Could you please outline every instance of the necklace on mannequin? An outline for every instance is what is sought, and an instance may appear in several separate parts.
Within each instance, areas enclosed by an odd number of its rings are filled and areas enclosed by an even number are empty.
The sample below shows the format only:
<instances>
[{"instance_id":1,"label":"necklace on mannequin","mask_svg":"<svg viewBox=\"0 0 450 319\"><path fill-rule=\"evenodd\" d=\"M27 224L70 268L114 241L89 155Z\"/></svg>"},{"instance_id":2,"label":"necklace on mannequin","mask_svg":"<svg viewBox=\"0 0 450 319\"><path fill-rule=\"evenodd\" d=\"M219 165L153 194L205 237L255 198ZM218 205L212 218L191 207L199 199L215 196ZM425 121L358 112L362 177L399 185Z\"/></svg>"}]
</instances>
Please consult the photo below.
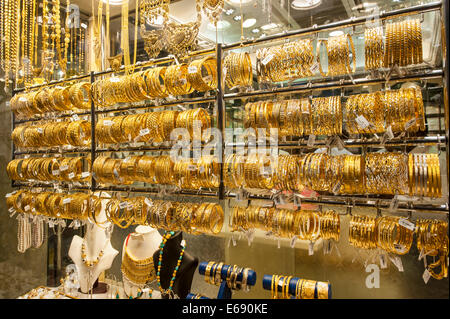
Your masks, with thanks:
<instances>
[{"instance_id":1,"label":"necklace on mannequin","mask_svg":"<svg viewBox=\"0 0 450 319\"><path fill-rule=\"evenodd\" d=\"M81 247L81 254L82 260L85 265L90 268L98 264L101 258L104 254L104 252L109 242L109 238L106 242L104 246L100 251L98 256L93 260L89 260L87 259L86 248L86 241L84 237L83 240Z\"/></svg>"},{"instance_id":2,"label":"necklace on mannequin","mask_svg":"<svg viewBox=\"0 0 450 319\"><path fill-rule=\"evenodd\" d=\"M157 285L162 294L166 294L165 295L169 294L171 296L173 292L173 287L176 277L178 271L181 264L183 258L186 245L184 239L181 243L182 248L176 265L173 272L172 276L170 280L169 288L166 290L162 288L160 280L160 276L162 264L162 259L164 247L166 243L170 238L174 236L175 232L171 231L170 232L166 232L163 237L163 239L160 245L159 259L158 264L157 272L156 276L157 280Z\"/></svg>"},{"instance_id":3,"label":"necklace on mannequin","mask_svg":"<svg viewBox=\"0 0 450 319\"><path fill-rule=\"evenodd\" d=\"M155 276L153 256L146 258L142 259L138 259L134 256L128 251L128 242L131 235L130 233L126 240L124 254L121 267L122 274L124 279L130 282L136 286L142 287L150 281L154 280Z\"/></svg>"}]
</instances>

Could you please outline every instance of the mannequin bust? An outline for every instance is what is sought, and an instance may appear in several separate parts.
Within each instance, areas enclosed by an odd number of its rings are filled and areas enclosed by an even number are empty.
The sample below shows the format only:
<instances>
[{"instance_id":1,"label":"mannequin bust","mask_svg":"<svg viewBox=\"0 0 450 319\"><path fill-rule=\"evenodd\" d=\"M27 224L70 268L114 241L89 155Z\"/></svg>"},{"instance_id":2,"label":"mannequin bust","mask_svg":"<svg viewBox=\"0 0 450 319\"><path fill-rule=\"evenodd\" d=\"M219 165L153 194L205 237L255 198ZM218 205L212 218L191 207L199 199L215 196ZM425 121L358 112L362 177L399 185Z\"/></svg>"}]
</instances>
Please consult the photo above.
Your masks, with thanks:
<instances>
[{"instance_id":1,"label":"mannequin bust","mask_svg":"<svg viewBox=\"0 0 450 319\"><path fill-rule=\"evenodd\" d=\"M78 272L78 276L80 285L80 289L82 293L88 293L102 272L110 268L114 259L119 252L111 246L110 237L104 227L100 227L90 221L88 221L85 237L83 238L76 235L73 238L68 255L73 260ZM99 221L105 221L106 217L103 206L101 211L97 219ZM89 266L88 264L97 260L98 258L98 262ZM104 226L107 227L109 223L105 223ZM98 291L98 293L103 293L106 291ZM83 258L83 252L86 256Z\"/></svg>"},{"instance_id":2,"label":"mannequin bust","mask_svg":"<svg viewBox=\"0 0 450 319\"><path fill-rule=\"evenodd\" d=\"M126 253L131 257L138 260L143 260L153 256L154 253L159 247L162 237L157 230L148 226L137 226L134 233L131 233L124 241L122 252L122 263ZM140 288L142 289L145 284L138 284L128 280L123 275L123 281L124 291L127 296L137 296ZM155 272L153 273L154 280L156 278ZM152 294L153 296L157 295L155 291Z\"/></svg>"},{"instance_id":3,"label":"mannequin bust","mask_svg":"<svg viewBox=\"0 0 450 319\"><path fill-rule=\"evenodd\" d=\"M160 276L160 281L162 289L168 289L170 284L170 280L172 276L182 249L181 244L183 238L181 232L171 237L166 243L163 250L162 259L162 264ZM173 286L173 291L180 299L185 299L190 291L194 274L200 260L186 252L185 252L178 271L177 271L175 280ZM160 250L158 249L153 255L155 270L156 273L157 271ZM162 298L166 299L170 296L162 296Z\"/></svg>"}]
</instances>

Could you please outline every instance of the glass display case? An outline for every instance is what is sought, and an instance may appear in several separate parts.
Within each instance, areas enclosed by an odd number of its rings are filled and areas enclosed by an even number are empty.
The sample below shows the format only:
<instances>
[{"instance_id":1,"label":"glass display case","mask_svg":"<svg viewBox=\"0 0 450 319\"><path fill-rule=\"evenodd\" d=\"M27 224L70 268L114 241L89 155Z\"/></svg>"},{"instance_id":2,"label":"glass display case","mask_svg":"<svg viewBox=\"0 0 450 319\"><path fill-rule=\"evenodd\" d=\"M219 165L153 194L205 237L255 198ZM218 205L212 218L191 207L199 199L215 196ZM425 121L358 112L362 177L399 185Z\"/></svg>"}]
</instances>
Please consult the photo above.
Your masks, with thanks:
<instances>
[{"instance_id":1,"label":"glass display case","mask_svg":"<svg viewBox=\"0 0 450 319\"><path fill-rule=\"evenodd\" d=\"M246 0L27 1L5 0L1 6L2 43L0 52L2 84L3 187L1 252L0 298L123 298L130 299L191 298L317 299L448 298L448 126L448 1Z\"/></svg>"}]
</instances>

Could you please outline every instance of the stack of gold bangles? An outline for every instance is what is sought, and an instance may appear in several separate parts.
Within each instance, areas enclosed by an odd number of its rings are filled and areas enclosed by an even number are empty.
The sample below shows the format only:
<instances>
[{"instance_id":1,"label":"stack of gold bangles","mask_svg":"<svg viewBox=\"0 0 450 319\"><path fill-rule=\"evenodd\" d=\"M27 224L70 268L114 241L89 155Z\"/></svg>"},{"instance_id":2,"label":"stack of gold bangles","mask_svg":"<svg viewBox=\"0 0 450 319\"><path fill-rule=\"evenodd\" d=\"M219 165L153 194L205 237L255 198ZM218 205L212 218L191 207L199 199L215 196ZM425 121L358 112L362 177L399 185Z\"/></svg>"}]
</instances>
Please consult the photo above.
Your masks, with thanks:
<instances>
[{"instance_id":1,"label":"stack of gold bangles","mask_svg":"<svg viewBox=\"0 0 450 319\"><path fill-rule=\"evenodd\" d=\"M223 168L224 185L228 188L235 189L240 187L260 189L302 190L306 188L311 190L345 194L372 194L401 195L406 194L433 197L441 197L441 184L439 162L436 154L421 154L410 156L400 153L368 153L364 155L343 155L331 156L324 153L312 153L305 155L281 155L276 159L270 156L253 153L247 156L233 154L226 157Z\"/></svg>"},{"instance_id":2,"label":"stack of gold bangles","mask_svg":"<svg viewBox=\"0 0 450 319\"><path fill-rule=\"evenodd\" d=\"M327 211L320 213L320 238L327 240L339 241L340 233L340 218L339 214L332 210L327 210Z\"/></svg>"},{"instance_id":3,"label":"stack of gold bangles","mask_svg":"<svg viewBox=\"0 0 450 319\"><path fill-rule=\"evenodd\" d=\"M246 208L242 207L234 207L230 220L230 228L232 232L237 231L245 231L251 229L258 229L271 232L277 237L286 238L291 238L294 236L302 240L308 240L313 242L319 238L321 234L320 221L320 214L315 211L310 211L304 210L298 211L294 211L283 209L278 209L271 207L250 206ZM337 228L332 229L329 226L328 233L335 232Z\"/></svg>"},{"instance_id":4,"label":"stack of gold bangles","mask_svg":"<svg viewBox=\"0 0 450 319\"><path fill-rule=\"evenodd\" d=\"M91 125L89 121L80 120L82 121L62 122L50 122L45 124L35 125L24 125L14 128L11 137L15 145L21 147L45 147L69 145L76 146L86 146L90 144L91 140Z\"/></svg>"},{"instance_id":5,"label":"stack of gold bangles","mask_svg":"<svg viewBox=\"0 0 450 319\"><path fill-rule=\"evenodd\" d=\"M274 47L259 49L256 54L256 55L260 69L261 80L264 82L277 82L312 76L313 74L312 68L314 63L314 56L312 43L312 39L304 39Z\"/></svg>"},{"instance_id":6,"label":"stack of gold bangles","mask_svg":"<svg viewBox=\"0 0 450 319\"><path fill-rule=\"evenodd\" d=\"M328 40L318 40L317 45L317 61L319 65L319 71L322 76L333 76L354 73L356 69L356 53L353 42L351 34L341 34L343 35L329 37ZM326 73L323 71L320 56L320 48L324 43L327 51L328 65L328 69ZM350 49L351 47L352 58L350 58Z\"/></svg>"},{"instance_id":7,"label":"stack of gold bangles","mask_svg":"<svg viewBox=\"0 0 450 319\"><path fill-rule=\"evenodd\" d=\"M21 93L13 96L10 102L11 109L15 115L21 118L31 117L37 114L41 114L49 112L66 111L80 109L90 109L90 84L86 82L83 82L64 87L58 86L50 88L46 88L30 92Z\"/></svg>"},{"instance_id":8,"label":"stack of gold bangles","mask_svg":"<svg viewBox=\"0 0 450 319\"><path fill-rule=\"evenodd\" d=\"M250 56L246 51L242 53L231 53L225 57L223 64L226 71L225 80L228 88L232 89L236 87L248 87L252 85L252 68Z\"/></svg>"},{"instance_id":9,"label":"stack of gold bangles","mask_svg":"<svg viewBox=\"0 0 450 319\"><path fill-rule=\"evenodd\" d=\"M192 234L218 234L223 227L224 213L220 205L213 203L189 203L173 202L161 200L154 200L144 197L136 197L124 199L108 199L106 206L106 215L108 220L120 227L125 228L134 224L150 226L156 228L160 228L169 231L181 231Z\"/></svg>"},{"instance_id":10,"label":"stack of gold bangles","mask_svg":"<svg viewBox=\"0 0 450 319\"><path fill-rule=\"evenodd\" d=\"M47 181L89 181L90 172L90 159L83 157L51 157L47 158L38 158L16 159L9 162L7 166L7 172L10 179L22 181L32 180Z\"/></svg>"},{"instance_id":11,"label":"stack of gold bangles","mask_svg":"<svg viewBox=\"0 0 450 319\"><path fill-rule=\"evenodd\" d=\"M377 218L372 216L366 216L352 215L349 226L349 243L353 246L360 248L369 249L373 249L377 248Z\"/></svg>"},{"instance_id":12,"label":"stack of gold bangles","mask_svg":"<svg viewBox=\"0 0 450 319\"><path fill-rule=\"evenodd\" d=\"M325 282L295 278L291 276L272 275L271 282L271 298L274 299L328 299L330 294L329 289L329 283ZM295 294L290 293L289 288L292 280L295 282Z\"/></svg>"},{"instance_id":13,"label":"stack of gold bangles","mask_svg":"<svg viewBox=\"0 0 450 319\"><path fill-rule=\"evenodd\" d=\"M222 271L225 266L229 268L225 268L227 272L225 281L230 289L238 291L239 290L249 291L250 287L248 284L249 271L253 270L249 268L240 267L236 265L225 265L222 262L218 263L211 261L207 264L205 271L204 278L207 283L219 286L223 282L222 275Z\"/></svg>"},{"instance_id":14,"label":"stack of gold bangles","mask_svg":"<svg viewBox=\"0 0 450 319\"><path fill-rule=\"evenodd\" d=\"M403 255L409 252L412 245L414 232L405 227L401 226L399 223L400 217L389 216L385 216L378 219L377 225L378 231L377 237L378 241L378 246L387 252L399 255Z\"/></svg>"},{"instance_id":15,"label":"stack of gold bangles","mask_svg":"<svg viewBox=\"0 0 450 319\"><path fill-rule=\"evenodd\" d=\"M96 126L96 131L99 142L107 144L131 142L132 141L149 141L157 143L170 140L172 131L176 128L183 128L188 130L191 138L194 138L194 132L204 139L203 132L211 127L211 118L208 112L202 108L197 108L184 111L165 111L131 115L110 117L106 117L99 120Z\"/></svg>"},{"instance_id":16,"label":"stack of gold bangles","mask_svg":"<svg viewBox=\"0 0 450 319\"><path fill-rule=\"evenodd\" d=\"M385 36L386 38L384 56L384 67L391 67L395 65L401 66L405 66L413 64L419 64L423 62L422 41L422 36L421 23L419 19L410 19L399 22L393 23L388 23L386 26L386 32Z\"/></svg>"},{"instance_id":17,"label":"stack of gold bangles","mask_svg":"<svg viewBox=\"0 0 450 319\"><path fill-rule=\"evenodd\" d=\"M216 59L212 57L206 57L202 59L193 61L188 65L186 64L174 65L167 67L156 67L126 75L118 77L113 77L96 81L92 84L91 89L92 99L97 106L102 107L107 107L119 103L137 102L152 98L164 98L170 95L176 96L190 94L194 89L200 92L208 91L217 88L217 72Z\"/></svg>"},{"instance_id":18,"label":"stack of gold bangles","mask_svg":"<svg viewBox=\"0 0 450 319\"><path fill-rule=\"evenodd\" d=\"M91 195L83 193L63 194L59 194L52 192L44 192L36 193L23 190L19 190L7 198L7 205L9 209L13 208L18 213L38 215L46 216L52 218L77 219L81 220L87 218L90 210L91 210Z\"/></svg>"},{"instance_id":19,"label":"stack of gold bangles","mask_svg":"<svg viewBox=\"0 0 450 319\"><path fill-rule=\"evenodd\" d=\"M260 128L269 130L273 128L278 129L278 136L300 136L313 134L318 135L336 135L342 133L342 114L340 98L336 96L332 97L323 97L312 99L312 103L307 98L301 99L287 100L278 102L266 101L247 103L244 108L245 112L244 117L244 128L254 128L257 133Z\"/></svg>"},{"instance_id":20,"label":"stack of gold bangles","mask_svg":"<svg viewBox=\"0 0 450 319\"><path fill-rule=\"evenodd\" d=\"M438 259L432 263L427 265L426 268L433 278L440 280L448 277L448 258L449 248L448 227L448 223L444 221L436 220L418 219L416 224L417 248L425 258L428 256L437 257ZM440 267L441 269L439 273L434 270Z\"/></svg>"},{"instance_id":21,"label":"stack of gold bangles","mask_svg":"<svg viewBox=\"0 0 450 319\"><path fill-rule=\"evenodd\" d=\"M170 156L165 155L159 156L133 156L122 159L115 159L103 156L96 159L93 165L93 174L99 183L118 184L131 184L136 181L154 184L174 185L184 189L215 188L219 186L220 166L216 157L210 156L204 156L195 162L192 159L173 162Z\"/></svg>"},{"instance_id":22,"label":"stack of gold bangles","mask_svg":"<svg viewBox=\"0 0 450 319\"><path fill-rule=\"evenodd\" d=\"M383 65L384 50L383 35L383 29L380 25L380 27L365 28L365 70L372 70L381 68Z\"/></svg>"}]
</instances>

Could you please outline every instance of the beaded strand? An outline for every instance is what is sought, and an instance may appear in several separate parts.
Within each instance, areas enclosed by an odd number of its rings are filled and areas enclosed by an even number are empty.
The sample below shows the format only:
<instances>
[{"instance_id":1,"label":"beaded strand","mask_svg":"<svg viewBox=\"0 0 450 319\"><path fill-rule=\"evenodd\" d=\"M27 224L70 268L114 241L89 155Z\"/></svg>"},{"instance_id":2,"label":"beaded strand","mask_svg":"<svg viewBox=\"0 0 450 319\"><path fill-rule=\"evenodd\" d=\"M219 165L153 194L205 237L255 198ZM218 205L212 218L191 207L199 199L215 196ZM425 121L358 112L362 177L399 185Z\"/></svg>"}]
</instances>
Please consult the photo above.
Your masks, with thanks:
<instances>
[{"instance_id":1,"label":"beaded strand","mask_svg":"<svg viewBox=\"0 0 450 319\"><path fill-rule=\"evenodd\" d=\"M157 277L157 285L162 294L166 294L173 290L173 285L176 278L176 275L182 261L182 260L186 246L185 245L185 241L183 240L181 244L182 249L181 250L180 255L172 275L170 282L169 288L166 290L163 289L161 285L160 279L160 275L162 264L162 260L163 250L166 243L168 239L169 239L176 233L172 231L171 231L164 234L163 239L161 243L159 248L160 248L158 265L156 277Z\"/></svg>"}]
</instances>

